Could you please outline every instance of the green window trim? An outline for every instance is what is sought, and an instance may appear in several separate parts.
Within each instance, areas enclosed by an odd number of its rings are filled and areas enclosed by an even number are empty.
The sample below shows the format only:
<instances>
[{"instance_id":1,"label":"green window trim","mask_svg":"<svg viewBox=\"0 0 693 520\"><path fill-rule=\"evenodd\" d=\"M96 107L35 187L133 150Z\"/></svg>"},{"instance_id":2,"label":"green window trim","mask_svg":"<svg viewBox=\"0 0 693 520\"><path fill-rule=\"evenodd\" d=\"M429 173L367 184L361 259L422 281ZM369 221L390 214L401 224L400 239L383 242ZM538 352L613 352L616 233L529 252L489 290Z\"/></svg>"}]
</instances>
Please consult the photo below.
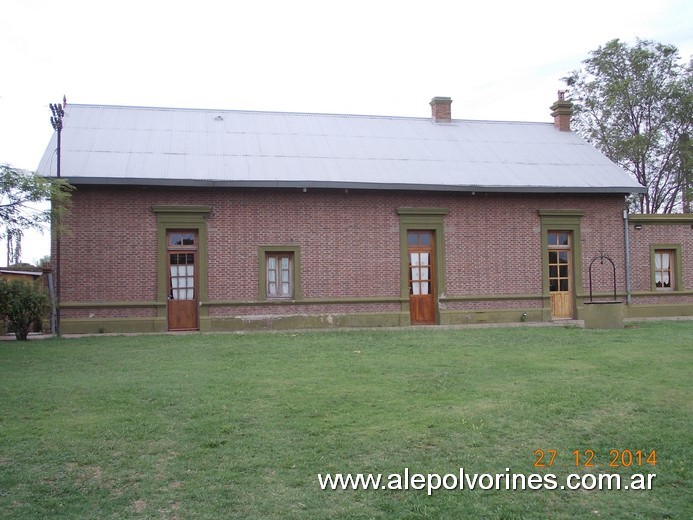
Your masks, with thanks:
<instances>
[{"instance_id":1,"label":"green window trim","mask_svg":"<svg viewBox=\"0 0 693 520\"><path fill-rule=\"evenodd\" d=\"M287 301L286 298L268 298L266 293L267 279L267 257L268 253L290 253L293 257L292 271L293 279L293 297L288 300L289 301L298 301L302 300L301 276L301 250L299 245L278 245L276 246L260 246L258 252L258 301L264 302L269 301Z\"/></svg>"},{"instance_id":2,"label":"green window trim","mask_svg":"<svg viewBox=\"0 0 693 520\"><path fill-rule=\"evenodd\" d=\"M558 218L575 219L584 216L585 211L581 210L560 209L552 210L543 210L539 209L538 212L540 217L551 218Z\"/></svg>"},{"instance_id":3,"label":"green window trim","mask_svg":"<svg viewBox=\"0 0 693 520\"><path fill-rule=\"evenodd\" d=\"M659 293L677 293L684 290L684 286L682 265L682 248L681 244L650 244L650 283L651 291ZM655 273L656 268L655 263L655 253L662 250L673 251L673 260L674 264L671 274L673 278L673 288L656 288Z\"/></svg>"},{"instance_id":4,"label":"green window trim","mask_svg":"<svg viewBox=\"0 0 693 520\"><path fill-rule=\"evenodd\" d=\"M539 210L541 225L542 284L542 292L546 298L549 296L549 284L548 231L568 231L572 233L572 248L574 295L582 291L582 270L581 231L580 220L585 212L580 210Z\"/></svg>"}]
</instances>

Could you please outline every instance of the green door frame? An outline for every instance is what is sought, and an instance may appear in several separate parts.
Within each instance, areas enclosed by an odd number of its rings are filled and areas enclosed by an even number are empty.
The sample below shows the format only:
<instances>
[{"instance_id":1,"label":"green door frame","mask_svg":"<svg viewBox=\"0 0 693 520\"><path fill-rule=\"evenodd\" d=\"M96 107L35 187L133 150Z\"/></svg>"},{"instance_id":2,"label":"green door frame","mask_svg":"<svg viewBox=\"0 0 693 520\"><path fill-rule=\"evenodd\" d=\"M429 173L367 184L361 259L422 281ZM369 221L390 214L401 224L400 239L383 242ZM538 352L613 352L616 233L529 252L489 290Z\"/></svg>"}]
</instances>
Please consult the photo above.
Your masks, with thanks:
<instances>
[{"instance_id":1,"label":"green door frame","mask_svg":"<svg viewBox=\"0 0 693 520\"><path fill-rule=\"evenodd\" d=\"M409 264L407 235L409 230L429 230L434 232L435 291L436 299L445 293L445 251L444 218L450 210L443 208L397 208L397 213L399 217L400 245L400 281L402 308L402 312L410 314L409 291L409 277L408 268ZM436 323L440 323L440 315L438 306L436 303Z\"/></svg>"},{"instance_id":2,"label":"green door frame","mask_svg":"<svg viewBox=\"0 0 693 520\"><path fill-rule=\"evenodd\" d=\"M212 208L208 206L152 206L152 210L157 216L157 302L161 304L157 306L157 320L162 320L166 324L163 330L168 330L167 302L168 298L167 235L167 230L196 230L198 237L198 299L198 315L200 331L211 329L208 317L208 309L205 304L208 300L208 275L207 221Z\"/></svg>"},{"instance_id":3,"label":"green door frame","mask_svg":"<svg viewBox=\"0 0 693 520\"><path fill-rule=\"evenodd\" d=\"M578 297L583 293L581 237L580 231L581 227L581 218L585 212L581 210L539 210L541 225L541 251L542 273L542 321L552 321L549 285L549 276L548 231L569 231L572 235L571 257L573 292L572 298L573 318L578 317Z\"/></svg>"}]
</instances>

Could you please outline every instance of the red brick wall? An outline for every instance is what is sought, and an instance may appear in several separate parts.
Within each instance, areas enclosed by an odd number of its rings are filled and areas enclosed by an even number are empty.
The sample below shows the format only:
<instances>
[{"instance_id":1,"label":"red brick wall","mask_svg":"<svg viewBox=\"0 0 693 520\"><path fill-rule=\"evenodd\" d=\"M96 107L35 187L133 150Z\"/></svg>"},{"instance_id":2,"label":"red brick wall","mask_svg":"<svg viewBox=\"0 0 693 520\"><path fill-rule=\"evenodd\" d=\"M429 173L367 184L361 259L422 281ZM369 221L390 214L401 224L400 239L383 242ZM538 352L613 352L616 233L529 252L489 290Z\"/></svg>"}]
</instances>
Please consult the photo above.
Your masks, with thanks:
<instances>
[{"instance_id":1,"label":"red brick wall","mask_svg":"<svg viewBox=\"0 0 693 520\"><path fill-rule=\"evenodd\" d=\"M623 273L624 257L624 241L622 220L623 198L619 196L605 197L555 196L548 195L526 196L481 194L457 196L446 222L446 237L447 289L448 295L511 294L542 294L541 247L541 222L538 209L558 209L581 210L585 213L581 220L583 279L582 293L589 291L587 267L593 257L604 251L615 261L617 269L617 286L622 290L625 285ZM596 291L608 291L613 285L611 273L595 272L594 287Z\"/></svg>"},{"instance_id":2,"label":"red brick wall","mask_svg":"<svg viewBox=\"0 0 693 520\"><path fill-rule=\"evenodd\" d=\"M119 301L154 301L156 297L157 255L157 219L151 208L155 205L206 205L213 208L208 222L208 300L256 302L258 294L258 247L265 245L299 245L302 258L302 288L303 298L400 297L400 247L398 207L433 207L449 209L445 219L446 280L445 296L520 294L542 294L540 219L538 209L565 209L585 211L581 220L584 292L588 291L587 267L591 258L603 250L616 262L618 291L624 291L623 196L460 194L404 192L293 190L173 189L100 187L81 187L74 193L72 209L65 222L70 231L62 240L62 302ZM244 313L299 312L289 306L269 311L260 304L243 308ZM595 277L595 290L608 291L611 287L611 274L599 273ZM397 304L366 304L361 312L393 311ZM239 307L211 307L210 316L234 315ZM324 312L329 307L301 306L300 312ZM129 309L128 316L149 316L149 309ZM75 310L68 314L74 317L84 315L87 311ZM495 308L486 303L477 308Z\"/></svg>"},{"instance_id":3,"label":"red brick wall","mask_svg":"<svg viewBox=\"0 0 693 520\"><path fill-rule=\"evenodd\" d=\"M61 239L61 298L63 302L152 301L156 300L156 219L151 209L149 193L143 190L101 189L80 188L73 193L71 210L64 220L66 230Z\"/></svg>"},{"instance_id":4,"label":"red brick wall","mask_svg":"<svg viewBox=\"0 0 693 520\"><path fill-rule=\"evenodd\" d=\"M223 192L205 201L214 208L209 223L208 239L209 247L209 297L213 300L256 300L258 295L258 247L264 245L300 245L302 260L302 292L304 298L339 297L399 296L399 219L393 207L384 208L381 199L370 194L360 195L341 191L323 192L293 190L269 192ZM228 276L231 268L246 275L237 279Z\"/></svg>"}]
</instances>

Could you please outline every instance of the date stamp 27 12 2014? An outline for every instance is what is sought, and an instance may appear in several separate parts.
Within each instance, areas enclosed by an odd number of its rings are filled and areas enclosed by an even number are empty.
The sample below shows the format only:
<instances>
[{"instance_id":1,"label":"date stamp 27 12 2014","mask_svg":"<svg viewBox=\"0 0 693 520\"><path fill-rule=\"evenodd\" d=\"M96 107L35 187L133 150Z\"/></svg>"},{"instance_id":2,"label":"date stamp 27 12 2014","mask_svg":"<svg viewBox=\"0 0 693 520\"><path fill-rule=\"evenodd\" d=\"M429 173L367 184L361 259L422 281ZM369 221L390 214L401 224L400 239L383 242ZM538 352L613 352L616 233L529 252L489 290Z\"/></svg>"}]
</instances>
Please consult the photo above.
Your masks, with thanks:
<instances>
[{"instance_id":1,"label":"date stamp 27 12 2014","mask_svg":"<svg viewBox=\"0 0 693 520\"><path fill-rule=\"evenodd\" d=\"M562 457L558 450L552 449L538 449L534 451L535 460L533 466L539 468L547 468L556 466L567 467L608 467L612 468L631 467L656 466L657 462L657 454L655 449L647 450L613 449L609 450L607 460L600 460L595 451L591 449L579 450L573 450L570 457Z\"/></svg>"}]
</instances>

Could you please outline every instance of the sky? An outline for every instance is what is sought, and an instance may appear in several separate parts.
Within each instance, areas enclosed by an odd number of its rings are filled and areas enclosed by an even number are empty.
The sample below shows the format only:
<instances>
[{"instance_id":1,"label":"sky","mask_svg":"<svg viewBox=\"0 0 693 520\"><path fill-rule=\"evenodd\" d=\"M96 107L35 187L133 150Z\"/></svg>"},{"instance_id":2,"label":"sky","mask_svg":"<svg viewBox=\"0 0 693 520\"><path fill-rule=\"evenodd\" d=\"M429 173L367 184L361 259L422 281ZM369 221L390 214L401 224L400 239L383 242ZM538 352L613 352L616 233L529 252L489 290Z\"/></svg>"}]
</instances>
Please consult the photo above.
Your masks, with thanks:
<instances>
[{"instance_id":1,"label":"sky","mask_svg":"<svg viewBox=\"0 0 693 520\"><path fill-rule=\"evenodd\" d=\"M0 9L0 163L35 171L51 136L49 102L92 104L429 117L431 97L451 96L453 118L519 121L551 121L549 108L564 85L561 80L601 45L616 37L632 45L638 37L677 46L683 59L693 56L693 2L687 0L582 0L576 3L541 0L416 0L195 0L121 0L112 3L89 0L1 0ZM23 261L33 263L50 252L48 236L28 232L23 242ZM0 266L6 263L5 243L0 244Z\"/></svg>"}]
</instances>

